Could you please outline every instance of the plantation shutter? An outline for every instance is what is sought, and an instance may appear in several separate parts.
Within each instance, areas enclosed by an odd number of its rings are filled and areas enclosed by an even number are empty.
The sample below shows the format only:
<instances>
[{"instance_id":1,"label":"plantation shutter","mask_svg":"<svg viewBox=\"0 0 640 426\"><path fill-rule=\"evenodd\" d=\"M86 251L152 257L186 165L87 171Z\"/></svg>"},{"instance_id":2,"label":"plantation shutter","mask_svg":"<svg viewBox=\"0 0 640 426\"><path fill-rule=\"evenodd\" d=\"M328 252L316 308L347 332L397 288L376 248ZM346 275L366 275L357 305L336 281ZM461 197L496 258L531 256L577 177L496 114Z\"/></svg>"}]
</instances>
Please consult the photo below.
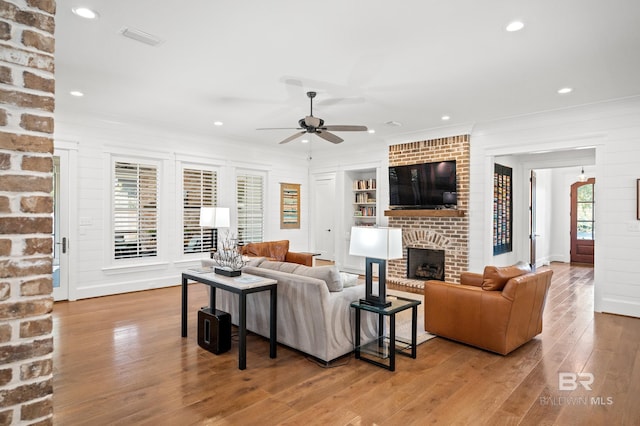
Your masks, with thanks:
<instances>
[{"instance_id":1,"label":"plantation shutter","mask_svg":"<svg viewBox=\"0 0 640 426\"><path fill-rule=\"evenodd\" d=\"M263 177L259 175L241 174L237 176L237 204L238 226L238 243L245 244L251 242L261 242L263 239L263 223L264 219L263 196L264 191Z\"/></svg>"},{"instance_id":2,"label":"plantation shutter","mask_svg":"<svg viewBox=\"0 0 640 426\"><path fill-rule=\"evenodd\" d=\"M114 259L152 257L157 256L157 233L158 211L157 206L158 184L158 171L156 165L141 164L125 162L115 162L114 179L113 205Z\"/></svg>"},{"instance_id":3,"label":"plantation shutter","mask_svg":"<svg viewBox=\"0 0 640 426\"><path fill-rule=\"evenodd\" d=\"M183 253L196 253L209 252L212 247L211 230L199 227L200 207L215 207L217 204L217 173L211 170L202 170L191 168L183 168Z\"/></svg>"}]
</instances>

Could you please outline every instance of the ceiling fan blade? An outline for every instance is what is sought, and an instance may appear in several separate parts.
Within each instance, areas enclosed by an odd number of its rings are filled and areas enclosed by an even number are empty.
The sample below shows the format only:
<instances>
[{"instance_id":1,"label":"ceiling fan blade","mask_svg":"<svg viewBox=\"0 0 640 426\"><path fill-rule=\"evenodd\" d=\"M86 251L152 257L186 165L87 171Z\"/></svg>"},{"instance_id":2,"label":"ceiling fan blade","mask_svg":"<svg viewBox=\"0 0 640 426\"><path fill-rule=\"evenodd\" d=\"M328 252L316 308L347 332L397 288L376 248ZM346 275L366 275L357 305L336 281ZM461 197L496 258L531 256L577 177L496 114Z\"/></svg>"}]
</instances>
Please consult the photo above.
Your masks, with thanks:
<instances>
[{"instance_id":1,"label":"ceiling fan blade","mask_svg":"<svg viewBox=\"0 0 640 426\"><path fill-rule=\"evenodd\" d=\"M305 124L310 127L319 127L321 124L321 119L318 118L313 116L306 116L304 120Z\"/></svg>"},{"instance_id":2,"label":"ceiling fan blade","mask_svg":"<svg viewBox=\"0 0 640 426\"><path fill-rule=\"evenodd\" d=\"M256 128L256 130L302 130L302 128L298 128L300 127L296 128Z\"/></svg>"},{"instance_id":3,"label":"ceiling fan blade","mask_svg":"<svg viewBox=\"0 0 640 426\"><path fill-rule=\"evenodd\" d=\"M296 133L280 142L278 143L280 144L284 144L289 142L305 134L307 132L305 131L297 133Z\"/></svg>"},{"instance_id":4,"label":"ceiling fan blade","mask_svg":"<svg viewBox=\"0 0 640 426\"><path fill-rule=\"evenodd\" d=\"M343 142L343 139L334 134L331 133L326 131L320 130L316 130L316 135L332 143L337 144Z\"/></svg>"},{"instance_id":5,"label":"ceiling fan blade","mask_svg":"<svg viewBox=\"0 0 640 426\"><path fill-rule=\"evenodd\" d=\"M330 125L328 126L323 126L322 129L324 129L334 131L366 131L369 129L365 126L355 125Z\"/></svg>"}]
</instances>

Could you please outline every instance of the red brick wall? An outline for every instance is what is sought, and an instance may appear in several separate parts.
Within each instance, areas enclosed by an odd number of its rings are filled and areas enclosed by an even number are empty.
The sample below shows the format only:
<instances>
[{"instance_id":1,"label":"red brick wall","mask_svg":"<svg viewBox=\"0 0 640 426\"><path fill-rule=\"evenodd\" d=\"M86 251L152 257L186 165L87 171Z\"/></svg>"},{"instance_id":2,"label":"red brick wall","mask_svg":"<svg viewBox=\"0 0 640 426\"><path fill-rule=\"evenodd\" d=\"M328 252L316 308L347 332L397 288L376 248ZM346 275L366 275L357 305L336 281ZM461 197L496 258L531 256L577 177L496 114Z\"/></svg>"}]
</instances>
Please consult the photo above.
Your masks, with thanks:
<instances>
[{"instance_id":1,"label":"red brick wall","mask_svg":"<svg viewBox=\"0 0 640 426\"><path fill-rule=\"evenodd\" d=\"M469 173L470 151L469 134L451 137L394 145L389 147L389 166L424 163L451 160L456 160L457 194L457 209L463 213L463 217L431 217L389 216L389 227L399 227L403 229L404 251L404 259L389 260L387 272L388 281L396 284L422 288L422 281L406 279L406 247L437 249L445 249L445 281L458 282L460 273L468 269L468 237Z\"/></svg>"},{"instance_id":2,"label":"red brick wall","mask_svg":"<svg viewBox=\"0 0 640 426\"><path fill-rule=\"evenodd\" d=\"M52 424L52 355L53 349L52 326L52 218L53 204L51 196L52 189L54 105L54 56L55 0L0 0L0 424Z\"/></svg>"}]
</instances>

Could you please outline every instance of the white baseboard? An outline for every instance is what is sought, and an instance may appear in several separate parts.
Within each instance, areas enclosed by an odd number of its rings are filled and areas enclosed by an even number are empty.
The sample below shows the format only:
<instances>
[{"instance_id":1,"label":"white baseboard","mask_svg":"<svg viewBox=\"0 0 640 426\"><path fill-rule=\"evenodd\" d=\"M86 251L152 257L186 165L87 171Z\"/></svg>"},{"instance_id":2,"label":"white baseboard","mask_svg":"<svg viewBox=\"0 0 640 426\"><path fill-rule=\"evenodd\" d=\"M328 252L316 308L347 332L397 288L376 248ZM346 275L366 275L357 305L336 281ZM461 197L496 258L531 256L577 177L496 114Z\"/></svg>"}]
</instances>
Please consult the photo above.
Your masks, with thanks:
<instances>
[{"instance_id":1,"label":"white baseboard","mask_svg":"<svg viewBox=\"0 0 640 426\"><path fill-rule=\"evenodd\" d=\"M69 300L75 300L119 294L175 286L181 284L181 277L173 275L164 277L155 277L151 279L146 279L99 284L90 286L85 286L77 287L74 292L75 298Z\"/></svg>"}]
</instances>

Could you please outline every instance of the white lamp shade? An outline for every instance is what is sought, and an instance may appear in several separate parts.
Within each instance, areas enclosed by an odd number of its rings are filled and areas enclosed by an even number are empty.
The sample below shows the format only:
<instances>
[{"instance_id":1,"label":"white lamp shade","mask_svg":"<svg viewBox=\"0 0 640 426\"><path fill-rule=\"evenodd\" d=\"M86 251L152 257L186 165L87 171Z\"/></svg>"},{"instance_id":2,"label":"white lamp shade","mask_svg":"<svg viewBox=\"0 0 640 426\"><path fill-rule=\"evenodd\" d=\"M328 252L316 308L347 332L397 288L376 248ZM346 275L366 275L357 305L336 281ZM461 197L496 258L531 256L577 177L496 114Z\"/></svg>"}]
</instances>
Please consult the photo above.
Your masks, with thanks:
<instances>
[{"instance_id":1,"label":"white lamp shade","mask_svg":"<svg viewBox=\"0 0 640 426\"><path fill-rule=\"evenodd\" d=\"M369 257L379 259L398 259L403 257L402 240L402 228L373 227L351 227L350 249L349 252L352 255Z\"/></svg>"},{"instance_id":2,"label":"white lamp shade","mask_svg":"<svg viewBox=\"0 0 640 426\"><path fill-rule=\"evenodd\" d=\"M199 227L216 228L230 228L230 213L229 208L221 207L201 207L200 214Z\"/></svg>"}]
</instances>

